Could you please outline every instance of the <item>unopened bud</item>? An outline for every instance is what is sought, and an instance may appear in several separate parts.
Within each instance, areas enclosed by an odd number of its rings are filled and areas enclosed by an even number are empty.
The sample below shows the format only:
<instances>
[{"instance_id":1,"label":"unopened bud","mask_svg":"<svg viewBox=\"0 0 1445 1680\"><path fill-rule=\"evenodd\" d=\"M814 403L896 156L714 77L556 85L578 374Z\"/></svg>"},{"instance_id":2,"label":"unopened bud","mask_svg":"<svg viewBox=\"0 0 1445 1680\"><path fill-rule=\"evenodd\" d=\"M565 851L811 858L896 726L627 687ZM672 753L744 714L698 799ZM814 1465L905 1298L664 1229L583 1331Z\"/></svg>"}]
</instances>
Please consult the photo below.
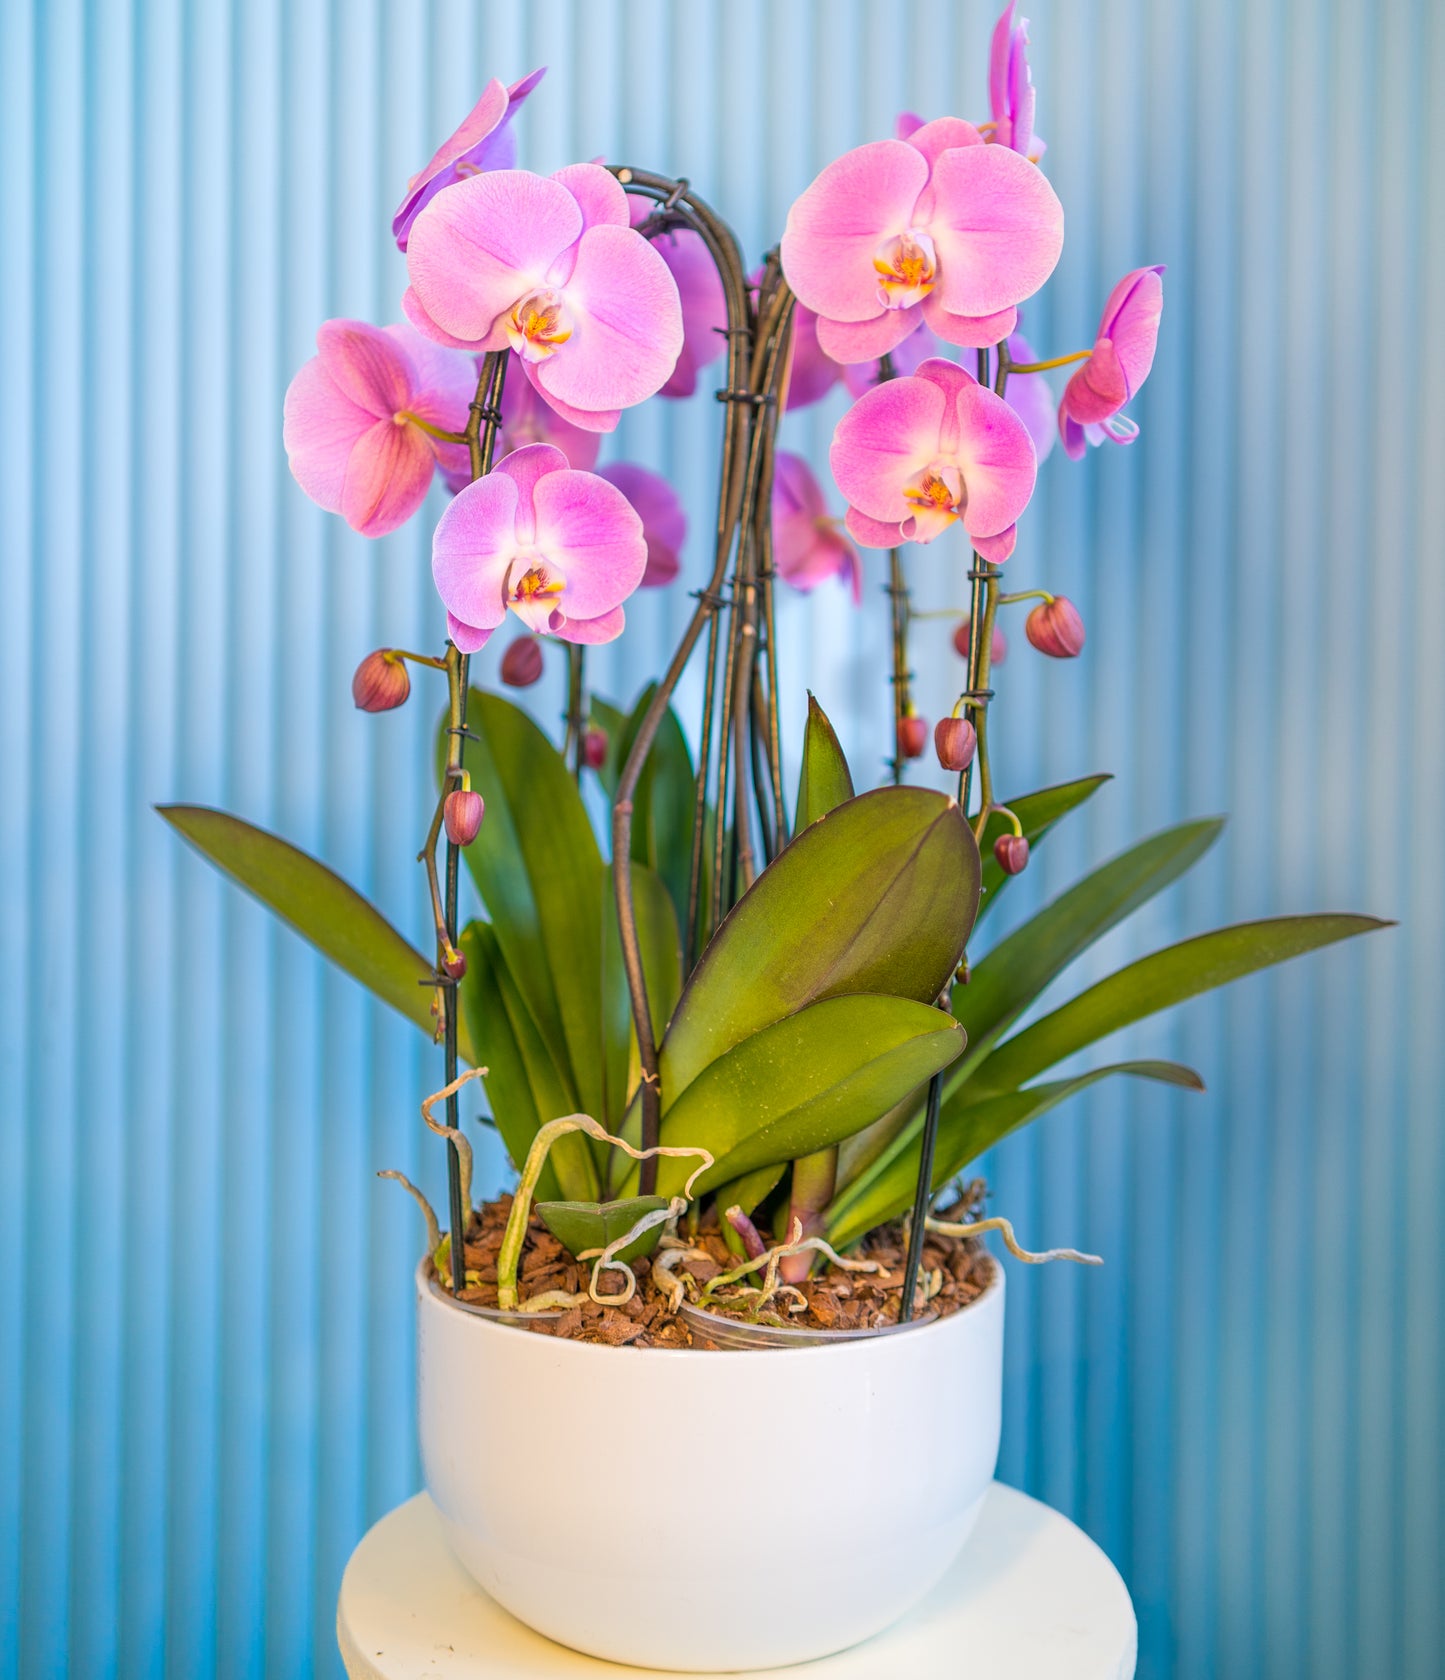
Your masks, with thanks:
<instances>
[{"instance_id":1,"label":"unopened bud","mask_svg":"<svg viewBox=\"0 0 1445 1680\"><path fill-rule=\"evenodd\" d=\"M471 844L479 831L484 815L485 808L482 796L470 790L457 789L447 795L444 806L444 822L447 835L452 844L463 847Z\"/></svg>"},{"instance_id":2,"label":"unopened bud","mask_svg":"<svg viewBox=\"0 0 1445 1680\"><path fill-rule=\"evenodd\" d=\"M1085 644L1085 629L1081 616L1071 601L1059 595L1035 607L1028 615L1025 626L1027 638L1038 651L1054 658L1070 658L1078 656Z\"/></svg>"},{"instance_id":3,"label":"unopened bud","mask_svg":"<svg viewBox=\"0 0 1445 1680\"><path fill-rule=\"evenodd\" d=\"M606 733L599 728L591 727L586 730L583 737L583 758L586 765L593 770L599 770L606 761L609 742Z\"/></svg>"},{"instance_id":4,"label":"unopened bud","mask_svg":"<svg viewBox=\"0 0 1445 1680\"><path fill-rule=\"evenodd\" d=\"M461 952L454 949L450 949L443 953L442 968L447 977L455 981L463 978L467 970L467 965L465 957Z\"/></svg>"},{"instance_id":5,"label":"unopened bud","mask_svg":"<svg viewBox=\"0 0 1445 1680\"><path fill-rule=\"evenodd\" d=\"M543 656L541 647L536 637L522 636L513 640L504 652L500 665L500 678L508 686L523 688L535 684L543 674Z\"/></svg>"},{"instance_id":6,"label":"unopened bud","mask_svg":"<svg viewBox=\"0 0 1445 1680\"><path fill-rule=\"evenodd\" d=\"M976 750L976 733L973 724L963 717L949 716L940 720L934 731L935 748L939 763L946 770L962 772L972 761Z\"/></svg>"},{"instance_id":7,"label":"unopened bud","mask_svg":"<svg viewBox=\"0 0 1445 1680\"><path fill-rule=\"evenodd\" d=\"M953 634L953 645L959 656L966 661L970 656L971 632L971 618L963 618ZM1001 665L1005 661L1008 651L1008 642L1003 630L995 623L991 640L990 661L993 666Z\"/></svg>"},{"instance_id":8,"label":"unopened bud","mask_svg":"<svg viewBox=\"0 0 1445 1680\"><path fill-rule=\"evenodd\" d=\"M380 712L398 707L407 700L410 690L410 679L404 660L394 650L380 649L369 654L357 667L352 680L352 692L355 705L366 712Z\"/></svg>"},{"instance_id":9,"label":"unopened bud","mask_svg":"<svg viewBox=\"0 0 1445 1680\"><path fill-rule=\"evenodd\" d=\"M1006 874L1016 875L1022 872L1027 865L1029 856L1029 844L1026 838L1018 835L1006 834L997 839L994 846L994 856L999 866Z\"/></svg>"},{"instance_id":10,"label":"unopened bud","mask_svg":"<svg viewBox=\"0 0 1445 1680\"><path fill-rule=\"evenodd\" d=\"M897 741L899 757L907 759L921 758L926 746L928 731L926 720L917 714L908 713L899 720L897 730Z\"/></svg>"}]
</instances>

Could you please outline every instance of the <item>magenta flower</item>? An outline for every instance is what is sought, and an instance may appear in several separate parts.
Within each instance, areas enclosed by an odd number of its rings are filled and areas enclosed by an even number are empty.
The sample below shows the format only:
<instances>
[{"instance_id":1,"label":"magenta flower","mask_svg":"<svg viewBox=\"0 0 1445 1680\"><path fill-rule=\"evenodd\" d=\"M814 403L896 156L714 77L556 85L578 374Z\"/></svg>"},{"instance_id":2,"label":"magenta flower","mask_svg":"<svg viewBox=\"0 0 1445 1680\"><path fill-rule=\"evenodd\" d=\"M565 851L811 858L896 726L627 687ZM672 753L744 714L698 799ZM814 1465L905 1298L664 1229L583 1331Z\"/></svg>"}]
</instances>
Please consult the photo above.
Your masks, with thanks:
<instances>
[{"instance_id":1,"label":"magenta flower","mask_svg":"<svg viewBox=\"0 0 1445 1680\"><path fill-rule=\"evenodd\" d=\"M613 641L625 626L622 604L638 586L648 558L641 521L620 491L596 475L569 468L565 456L553 446L538 443L508 455L489 474L464 488L443 514L433 538L433 577L448 614L449 635L461 651L471 653L483 646L512 610L531 631L578 644Z\"/></svg>"},{"instance_id":2,"label":"magenta flower","mask_svg":"<svg viewBox=\"0 0 1445 1680\"><path fill-rule=\"evenodd\" d=\"M341 319L325 322L317 333L318 354L299 370L285 395L283 436L291 470L304 491L323 508L342 515L359 534L378 538L399 526L422 504L439 460L446 470L462 470L467 451L431 437L421 423L446 431L463 430L476 379L472 360L426 342L405 324L380 329L363 322Z\"/></svg>"},{"instance_id":3,"label":"magenta flower","mask_svg":"<svg viewBox=\"0 0 1445 1680\"><path fill-rule=\"evenodd\" d=\"M849 587L856 606L861 602L862 572L857 547L840 528L840 522L829 513L821 487L806 460L790 453L778 452L775 459L772 495L773 560L778 573L794 588L805 594L830 577L837 577Z\"/></svg>"},{"instance_id":4,"label":"magenta flower","mask_svg":"<svg viewBox=\"0 0 1445 1680\"><path fill-rule=\"evenodd\" d=\"M826 167L789 211L781 248L784 273L800 301L818 314L821 349L841 363L871 361L892 350L913 332L921 316L939 337L952 344L977 347L997 343L1015 327L1017 304L1043 284L1054 267L1062 245L1064 213L1042 172L1006 147L985 145L977 129L957 118L942 118L918 127L908 138L877 141L852 150Z\"/></svg>"},{"instance_id":5,"label":"magenta flower","mask_svg":"<svg viewBox=\"0 0 1445 1680\"><path fill-rule=\"evenodd\" d=\"M1045 143L1033 131L1035 100L1027 56L1029 22L1021 17L1017 25L1013 25L1014 0L1010 1L996 23L991 42L989 84L993 142L1008 148L1036 163L1046 151Z\"/></svg>"},{"instance_id":6,"label":"magenta flower","mask_svg":"<svg viewBox=\"0 0 1445 1680\"><path fill-rule=\"evenodd\" d=\"M672 229L651 241L672 275L678 289L682 312L683 344L676 365L658 394L671 398L689 397L696 390L698 373L725 353L727 318L725 297L717 269L701 236L688 229ZM638 227L657 207L640 196L629 196L631 226Z\"/></svg>"},{"instance_id":7,"label":"magenta flower","mask_svg":"<svg viewBox=\"0 0 1445 1680\"><path fill-rule=\"evenodd\" d=\"M418 214L440 191L466 178L488 170L511 169L515 164L516 138L510 127L512 118L545 73L545 66L508 88L495 78L488 83L475 107L424 168L410 179L406 194L393 219L392 231L400 251L406 252L410 230Z\"/></svg>"},{"instance_id":8,"label":"magenta flower","mask_svg":"<svg viewBox=\"0 0 1445 1680\"><path fill-rule=\"evenodd\" d=\"M829 458L836 482L849 503L846 527L863 546L890 547L908 541L927 543L958 520L979 554L990 562L1001 563L1013 552L1016 521L1032 494L1036 473L1035 451L1025 425L1011 407L961 367L939 358L923 362L915 375L894 379L867 392L843 417L835 432Z\"/></svg>"},{"instance_id":9,"label":"magenta flower","mask_svg":"<svg viewBox=\"0 0 1445 1680\"><path fill-rule=\"evenodd\" d=\"M1119 443L1130 443L1138 436L1138 425L1118 412L1146 380L1155 354L1161 314L1163 265L1133 270L1114 287L1105 306L1092 351L1069 380L1058 408L1058 425L1066 455L1079 460L1089 444L1097 445L1106 438Z\"/></svg>"},{"instance_id":10,"label":"magenta flower","mask_svg":"<svg viewBox=\"0 0 1445 1680\"><path fill-rule=\"evenodd\" d=\"M407 315L422 333L442 343L476 351L514 350L528 379L562 417L586 431L611 431L624 409L656 393L671 376L684 344L679 290L662 256L630 226L627 195L612 175L595 164L577 164L546 177L519 170L493 171L466 179L434 198L415 219L407 247L410 287L403 300Z\"/></svg>"},{"instance_id":11,"label":"magenta flower","mask_svg":"<svg viewBox=\"0 0 1445 1680\"><path fill-rule=\"evenodd\" d=\"M687 519L682 504L670 484L657 473L634 463L618 462L602 468L599 475L622 493L642 521L647 554L646 568L640 581L640 587L662 587L674 580L680 571L680 557L687 530Z\"/></svg>"},{"instance_id":12,"label":"magenta flower","mask_svg":"<svg viewBox=\"0 0 1445 1680\"><path fill-rule=\"evenodd\" d=\"M1050 386L1042 373L1028 374L1010 374L1005 386L1005 399L1024 422L1034 445L1037 463L1041 465L1051 451L1055 440L1054 400ZM1007 352L1012 362L1026 366L1039 359L1028 340L1020 333L1013 333L1007 339Z\"/></svg>"}]
</instances>

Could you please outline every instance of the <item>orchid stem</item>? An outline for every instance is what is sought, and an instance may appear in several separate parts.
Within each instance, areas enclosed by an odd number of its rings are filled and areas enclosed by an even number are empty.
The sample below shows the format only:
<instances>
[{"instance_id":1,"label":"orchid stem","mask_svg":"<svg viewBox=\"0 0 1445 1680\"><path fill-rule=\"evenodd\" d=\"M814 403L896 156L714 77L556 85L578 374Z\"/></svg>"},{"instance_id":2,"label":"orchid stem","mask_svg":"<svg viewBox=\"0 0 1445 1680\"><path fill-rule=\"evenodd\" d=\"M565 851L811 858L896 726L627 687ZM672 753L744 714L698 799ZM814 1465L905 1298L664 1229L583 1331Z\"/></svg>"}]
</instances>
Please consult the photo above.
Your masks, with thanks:
<instances>
[{"instance_id":1,"label":"orchid stem","mask_svg":"<svg viewBox=\"0 0 1445 1680\"><path fill-rule=\"evenodd\" d=\"M568 644L568 702L564 756L571 758L574 777L580 784L584 763L584 649L579 644Z\"/></svg>"},{"instance_id":2,"label":"orchid stem","mask_svg":"<svg viewBox=\"0 0 1445 1680\"><path fill-rule=\"evenodd\" d=\"M1039 373L1074 363L1086 359L1093 352L1086 350L1038 362L1021 364L1006 362L1007 371L1012 374L1032 374Z\"/></svg>"}]
</instances>

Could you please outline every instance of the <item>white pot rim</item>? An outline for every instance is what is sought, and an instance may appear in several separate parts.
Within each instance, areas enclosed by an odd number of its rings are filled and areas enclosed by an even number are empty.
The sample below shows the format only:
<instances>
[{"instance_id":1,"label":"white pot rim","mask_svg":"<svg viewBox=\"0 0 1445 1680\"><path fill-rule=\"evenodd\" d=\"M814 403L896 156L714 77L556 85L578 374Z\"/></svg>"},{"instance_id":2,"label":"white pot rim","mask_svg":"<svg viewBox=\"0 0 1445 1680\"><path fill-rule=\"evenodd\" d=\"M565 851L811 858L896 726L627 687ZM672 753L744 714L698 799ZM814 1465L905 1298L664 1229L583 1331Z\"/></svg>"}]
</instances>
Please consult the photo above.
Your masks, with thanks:
<instances>
[{"instance_id":1,"label":"white pot rim","mask_svg":"<svg viewBox=\"0 0 1445 1680\"><path fill-rule=\"evenodd\" d=\"M958 1310L886 1335L840 1336L835 1343L771 1349L717 1349L638 1347L627 1345L616 1349L603 1343L582 1341L571 1337L542 1336L540 1340L550 1350L564 1350L557 1357L580 1359L625 1354L630 1358L673 1363L705 1357L708 1361L756 1361L759 1354L770 1351L785 1352L790 1360L872 1358L884 1344L903 1343L917 1347L924 1338L946 1335L951 1324L968 1316L1004 1290L1004 1272L997 1256L991 1255L991 1276L983 1291L974 1300ZM468 1310L467 1304L459 1302L437 1282L430 1256L424 1256L417 1266L416 1281L419 1295L426 1296L475 1325L479 1334L532 1334L527 1328L493 1319L487 1314Z\"/></svg>"}]
</instances>

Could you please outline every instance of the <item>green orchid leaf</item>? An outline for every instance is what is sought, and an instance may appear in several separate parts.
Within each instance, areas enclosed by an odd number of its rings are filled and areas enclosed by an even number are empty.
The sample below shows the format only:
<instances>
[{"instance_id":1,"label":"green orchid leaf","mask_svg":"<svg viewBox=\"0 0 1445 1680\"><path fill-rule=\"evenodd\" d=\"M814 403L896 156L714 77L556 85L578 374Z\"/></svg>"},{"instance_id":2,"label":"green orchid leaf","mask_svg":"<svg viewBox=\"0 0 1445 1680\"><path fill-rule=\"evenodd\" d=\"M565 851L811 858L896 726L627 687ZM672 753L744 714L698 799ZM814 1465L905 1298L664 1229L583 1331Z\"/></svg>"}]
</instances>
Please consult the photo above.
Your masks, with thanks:
<instances>
[{"instance_id":1,"label":"green orchid leaf","mask_svg":"<svg viewBox=\"0 0 1445 1680\"><path fill-rule=\"evenodd\" d=\"M881 789L850 800L801 832L757 879L723 922L684 989L660 1054L664 1105L675 1103L708 1065L754 1034L819 1000L861 993L880 993L928 1004L936 997L956 965L978 909L979 860L973 837L955 801L916 786ZM876 1107L870 1121L897 1098Z\"/></svg>"},{"instance_id":2,"label":"green orchid leaf","mask_svg":"<svg viewBox=\"0 0 1445 1680\"><path fill-rule=\"evenodd\" d=\"M611 865L604 866L603 920L602 1030L605 1049L605 1091L601 1118L609 1131L618 1131L640 1072L628 987L623 963ZM634 862L631 871L633 902L643 971L655 1044L661 1041L682 988L682 959L677 920L672 899L660 876L644 865Z\"/></svg>"},{"instance_id":3,"label":"green orchid leaf","mask_svg":"<svg viewBox=\"0 0 1445 1680\"><path fill-rule=\"evenodd\" d=\"M940 1110L932 1183L935 1192L1002 1138L1074 1094L1112 1075L1130 1075L1202 1092L1203 1082L1191 1069L1166 1061L1135 1061L1103 1067L1075 1077L979 1101L964 1101L973 1089L968 1085ZM827 1236L835 1246L847 1246L875 1227L900 1215L913 1205L919 1171L919 1142L916 1136L863 1182L836 1198L826 1215Z\"/></svg>"},{"instance_id":4,"label":"green orchid leaf","mask_svg":"<svg viewBox=\"0 0 1445 1680\"><path fill-rule=\"evenodd\" d=\"M416 949L370 903L325 865L273 834L229 814L201 806L175 804L157 807L158 813L212 863L258 899L344 971L431 1036L436 1026L431 1014L434 970L432 963ZM463 1021L458 1022L458 1051L463 1060L474 1065L476 1058Z\"/></svg>"},{"instance_id":5,"label":"green orchid leaf","mask_svg":"<svg viewBox=\"0 0 1445 1680\"><path fill-rule=\"evenodd\" d=\"M601 855L578 789L562 755L527 713L496 695L471 690L463 764L486 803L486 816L476 840L463 853L486 909L508 969L546 1046L566 1072L581 1111L597 1116L604 1108L604 1050L598 998L602 969L604 872Z\"/></svg>"},{"instance_id":6,"label":"green orchid leaf","mask_svg":"<svg viewBox=\"0 0 1445 1680\"><path fill-rule=\"evenodd\" d=\"M615 799L618 781L623 761L619 750L628 722L628 714L594 694L589 700L592 722L606 734L607 746L603 761L596 773L610 803Z\"/></svg>"},{"instance_id":7,"label":"green orchid leaf","mask_svg":"<svg viewBox=\"0 0 1445 1680\"><path fill-rule=\"evenodd\" d=\"M1112 778L1106 774L1098 774L1019 797L1008 802L1018 818L1031 847L1036 847L1059 819L1082 804ZM982 860L982 897L979 914L980 919L990 910L1010 878L999 866L992 855L996 840L1013 829L1006 819L994 814L987 821L980 848Z\"/></svg>"},{"instance_id":8,"label":"green orchid leaf","mask_svg":"<svg viewBox=\"0 0 1445 1680\"><path fill-rule=\"evenodd\" d=\"M1003 1043L985 1058L964 1089L977 1096L1014 1090L1072 1054L1133 1023L1194 996L1293 957L1394 924L1369 917L1344 913L1283 917L1236 925L1198 936L1145 957L1104 980Z\"/></svg>"},{"instance_id":9,"label":"green orchid leaf","mask_svg":"<svg viewBox=\"0 0 1445 1680\"><path fill-rule=\"evenodd\" d=\"M603 1203L592 1201L538 1201L533 1204L535 1211L552 1234L574 1258L590 1250L603 1249L628 1233L646 1214L668 1208L668 1198L650 1195ZM619 1251L617 1258L629 1263L654 1251L662 1234L660 1222L646 1231L633 1242ZM603 1282L599 1289L613 1287Z\"/></svg>"},{"instance_id":10,"label":"green orchid leaf","mask_svg":"<svg viewBox=\"0 0 1445 1680\"><path fill-rule=\"evenodd\" d=\"M846 758L830 721L810 691L808 698L808 715L805 727L800 778L796 808L795 831L800 831L854 796L854 787Z\"/></svg>"},{"instance_id":11,"label":"green orchid leaf","mask_svg":"<svg viewBox=\"0 0 1445 1680\"><path fill-rule=\"evenodd\" d=\"M460 990L464 1014L482 1066L488 1069L483 1081L492 1115L514 1169L520 1170L538 1130L545 1122L579 1111L575 1090L547 1046L505 961L493 926L474 920L463 932L460 946L469 966ZM601 1185L587 1138L570 1133L553 1144L539 1182L538 1195L586 1200L597 1196Z\"/></svg>"},{"instance_id":12,"label":"green orchid leaf","mask_svg":"<svg viewBox=\"0 0 1445 1680\"><path fill-rule=\"evenodd\" d=\"M697 1181L699 1192L827 1147L850 1135L957 1056L963 1045L963 1030L944 1012L906 998L852 994L818 1002L764 1028L716 1060L664 1109L659 1140L669 1146L707 1148L715 1162ZM659 1165L657 1193L674 1194L693 1168L687 1160L664 1158Z\"/></svg>"},{"instance_id":13,"label":"green orchid leaf","mask_svg":"<svg viewBox=\"0 0 1445 1680\"><path fill-rule=\"evenodd\" d=\"M686 739L675 711L669 706L663 715L635 790L631 850L633 859L656 871L666 884L674 904L678 927L686 926L696 794L695 772ZM654 694L656 685L650 683L639 696L619 738L617 763L619 776Z\"/></svg>"},{"instance_id":14,"label":"green orchid leaf","mask_svg":"<svg viewBox=\"0 0 1445 1680\"><path fill-rule=\"evenodd\" d=\"M1062 971L1089 946L1193 866L1223 832L1224 819L1209 819L1178 825L1146 839L1085 877L992 950L972 969L968 985L953 990L953 1012L969 1031L968 1053L950 1073L950 1085L957 1086L966 1080L1002 1035Z\"/></svg>"}]
</instances>

